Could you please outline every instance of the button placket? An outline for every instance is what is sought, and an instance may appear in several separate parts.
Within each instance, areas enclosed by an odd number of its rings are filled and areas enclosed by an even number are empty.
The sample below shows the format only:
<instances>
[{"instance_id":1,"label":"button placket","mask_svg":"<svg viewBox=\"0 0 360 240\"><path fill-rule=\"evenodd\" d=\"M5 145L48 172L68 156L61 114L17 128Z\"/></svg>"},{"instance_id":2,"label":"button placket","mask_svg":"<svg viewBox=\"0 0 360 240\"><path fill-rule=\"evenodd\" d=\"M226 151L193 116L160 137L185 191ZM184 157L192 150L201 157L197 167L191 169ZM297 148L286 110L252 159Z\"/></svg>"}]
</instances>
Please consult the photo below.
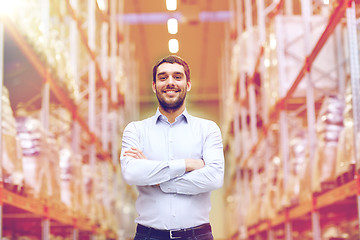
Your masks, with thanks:
<instances>
[{"instance_id":1,"label":"button placket","mask_svg":"<svg viewBox=\"0 0 360 240\"><path fill-rule=\"evenodd\" d=\"M174 160L173 141L174 141L173 136L173 125L170 125L169 131L168 134L168 140L169 152L169 156L168 156L170 160Z\"/></svg>"},{"instance_id":2,"label":"button placket","mask_svg":"<svg viewBox=\"0 0 360 240\"><path fill-rule=\"evenodd\" d=\"M172 208L171 214L174 219L176 216L176 208ZM172 199L173 203L175 201L176 195L177 194L173 194Z\"/></svg>"}]
</instances>

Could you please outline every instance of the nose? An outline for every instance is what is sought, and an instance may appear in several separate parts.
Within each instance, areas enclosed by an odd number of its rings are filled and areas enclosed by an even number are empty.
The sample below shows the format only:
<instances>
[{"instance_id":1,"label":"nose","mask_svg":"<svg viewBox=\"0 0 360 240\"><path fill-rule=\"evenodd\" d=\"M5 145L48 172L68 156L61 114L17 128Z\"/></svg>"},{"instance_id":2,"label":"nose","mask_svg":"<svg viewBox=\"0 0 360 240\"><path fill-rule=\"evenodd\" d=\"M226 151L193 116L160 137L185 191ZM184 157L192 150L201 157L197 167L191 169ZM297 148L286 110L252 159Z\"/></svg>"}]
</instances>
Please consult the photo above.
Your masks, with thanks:
<instances>
[{"instance_id":1,"label":"nose","mask_svg":"<svg viewBox=\"0 0 360 240\"><path fill-rule=\"evenodd\" d=\"M169 76L168 79L168 84L170 85L174 85L175 81L175 79L171 76Z\"/></svg>"}]
</instances>

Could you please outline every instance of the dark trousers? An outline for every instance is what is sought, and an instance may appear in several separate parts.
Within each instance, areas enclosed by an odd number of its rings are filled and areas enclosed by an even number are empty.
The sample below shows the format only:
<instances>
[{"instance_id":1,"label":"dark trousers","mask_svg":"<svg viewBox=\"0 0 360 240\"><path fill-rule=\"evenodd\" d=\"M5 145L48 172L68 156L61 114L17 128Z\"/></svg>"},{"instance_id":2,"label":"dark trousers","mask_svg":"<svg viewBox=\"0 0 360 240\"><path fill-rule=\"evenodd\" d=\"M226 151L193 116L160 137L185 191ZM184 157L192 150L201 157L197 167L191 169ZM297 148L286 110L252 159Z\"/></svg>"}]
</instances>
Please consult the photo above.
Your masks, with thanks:
<instances>
[{"instance_id":1,"label":"dark trousers","mask_svg":"<svg viewBox=\"0 0 360 240\"><path fill-rule=\"evenodd\" d=\"M166 240L170 239L181 240L212 240L214 239L212 233L211 228L209 224L205 224L207 225L204 227L196 227L184 230L180 231L182 232L177 232L171 233L168 231L159 230L151 228L146 227L141 225L138 225L136 233L134 240ZM183 233L186 232L185 234Z\"/></svg>"}]
</instances>

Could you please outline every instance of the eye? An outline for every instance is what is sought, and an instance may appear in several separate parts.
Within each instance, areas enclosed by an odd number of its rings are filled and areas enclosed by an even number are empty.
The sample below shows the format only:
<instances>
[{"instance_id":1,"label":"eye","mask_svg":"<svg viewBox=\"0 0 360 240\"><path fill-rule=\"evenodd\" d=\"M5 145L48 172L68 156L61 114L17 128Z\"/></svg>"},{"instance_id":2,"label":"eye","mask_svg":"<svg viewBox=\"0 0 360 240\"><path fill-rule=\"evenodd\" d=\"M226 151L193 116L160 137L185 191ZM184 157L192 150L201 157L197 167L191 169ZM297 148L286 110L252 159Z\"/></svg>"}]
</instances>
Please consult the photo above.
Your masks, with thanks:
<instances>
[{"instance_id":1,"label":"eye","mask_svg":"<svg viewBox=\"0 0 360 240\"><path fill-rule=\"evenodd\" d=\"M180 80L182 79L182 75L176 75L175 74L174 79L179 80Z\"/></svg>"},{"instance_id":2,"label":"eye","mask_svg":"<svg viewBox=\"0 0 360 240\"><path fill-rule=\"evenodd\" d=\"M162 75L157 78L161 81L163 81L167 79L167 76L166 75Z\"/></svg>"}]
</instances>

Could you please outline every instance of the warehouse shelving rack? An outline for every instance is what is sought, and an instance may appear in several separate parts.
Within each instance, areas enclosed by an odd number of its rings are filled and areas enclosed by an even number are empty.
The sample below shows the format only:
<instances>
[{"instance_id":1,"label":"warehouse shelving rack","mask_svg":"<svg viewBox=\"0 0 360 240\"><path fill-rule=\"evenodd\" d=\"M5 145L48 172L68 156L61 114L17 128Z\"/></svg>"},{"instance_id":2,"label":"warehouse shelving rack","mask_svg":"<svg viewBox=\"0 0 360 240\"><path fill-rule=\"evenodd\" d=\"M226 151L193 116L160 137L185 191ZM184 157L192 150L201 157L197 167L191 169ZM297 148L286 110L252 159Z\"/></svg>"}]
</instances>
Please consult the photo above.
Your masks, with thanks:
<instances>
[{"instance_id":1,"label":"warehouse shelving rack","mask_svg":"<svg viewBox=\"0 0 360 240\"><path fill-rule=\"evenodd\" d=\"M121 183L117 182L118 166L118 146L119 120L129 120L137 114L133 104L137 92L132 88L124 93L119 91L119 84L127 84L119 81L119 72L124 70L116 63L128 60L131 53L127 53L123 35L124 27L117 19L122 10L122 3L115 0L106 1L110 4L106 13L98 6L96 0L89 0L87 5L86 30L84 27L83 16L76 15L80 4L77 0L68 0L59 2L47 0L40 0L38 5L41 9L42 14L40 23L45 26L44 37L49 42L47 34L50 27L50 5L60 4L63 15L59 15L69 32L67 40L71 49L70 56L73 78L78 87L82 85L88 86L82 92L72 93L65 89L60 80L62 77L57 75L51 65L38 54L11 17L2 15L0 19L0 85L2 89L4 80L4 38L6 33L10 36L35 70L43 80L41 99L42 122L44 129L48 131L49 126L50 102L50 95L54 95L58 102L70 112L73 120L72 133L73 138L71 145L74 153L80 153L85 144L89 144L89 160L93 173L96 167L95 163L100 160L109 162L113 170L114 195L118 192ZM13 220L19 225L18 219L32 219L36 226L41 228L41 239L49 239L51 230L57 227L70 230L73 240L84 237L113 239L118 238L117 225L113 228L103 225L101 219L93 219L88 216L81 216L77 211L69 209L58 200L50 199L37 199L12 192L0 184L0 239L3 235L3 227ZM90 61L86 70L80 69L78 48L85 48ZM87 143L81 142L80 131L86 132L87 137ZM99 111L101 115L101 126L102 132L96 127ZM127 76L136 84L134 73L130 72ZM96 36L98 22L99 29L100 41ZM101 105L95 101L100 95ZM79 104L84 101L88 104L84 107ZM112 129L110 137L106 129ZM124 114L130 119L125 119Z\"/></svg>"},{"instance_id":2,"label":"warehouse shelving rack","mask_svg":"<svg viewBox=\"0 0 360 240\"><path fill-rule=\"evenodd\" d=\"M253 177L259 170L254 158L262 143L268 141L268 134L272 125L280 122L280 147L284 164L282 172L285 185L289 169L287 161L289 152L287 129L288 121L286 117L287 104L291 103L291 98L301 81L311 81L309 73L312 69L312 64L328 39L346 15L349 61L352 90L354 129L355 134L359 132L359 110L357 109L359 101L359 70L358 49L356 35L356 14L355 1L339 1L330 16L327 26L313 49L309 49L310 30L310 1L300 1L304 29L304 33L306 58L296 79L286 92L282 92L279 98L271 109L267 109L265 103L262 109L262 126L258 129L257 111L260 105L255 97L255 73L264 73L263 44L265 44L266 26L275 16L275 23L280 30L281 24L278 17L284 7L287 14L291 14L294 2L290 0L270 4L265 10L263 1L256 1L257 11L257 26L259 30L260 46L254 46L254 42L248 37L247 47L251 50L258 47L257 55L247 56L251 58L247 63L246 75L249 75L246 87L243 67L239 64L235 76L230 76L223 77L228 81L233 77L233 83L228 83L227 86L234 85L230 90L223 88L223 96L230 96L235 99L233 106L223 106L224 115L227 116L224 129L229 129L225 134L225 144L230 145L232 140L235 148L242 148L244 152L242 155L234 150L236 154L234 158L230 176L228 180L227 195L231 204L236 196L241 174L246 174L247 164L252 163ZM338 214L335 208L341 209L344 204L355 208L352 212L338 218L352 221L357 219L357 227L360 220L359 215L355 210L359 208L359 201L360 187L358 174L356 170L352 175L354 179L326 192L314 193L308 201L303 201L298 204L288 207L277 213L275 217L265 220L260 220L256 224L247 225L240 222L238 228L232 236L233 239L294 239L321 239L321 227L326 223L326 213ZM307 84L306 103L301 103L306 106L309 138L309 157L311 161L314 157L315 149L315 103L313 86ZM236 6L235 15L236 21L235 25L238 36L244 31L252 30L253 26L251 14L253 10L249 1L243 3L237 1L232 6ZM292 230L300 226L312 230L312 236L294 236ZM359 169L359 156L355 156L356 162L356 169ZM339 91L344 91L344 81L339 85ZM230 64L223 64L223 72L231 72L225 67ZM279 70L281 73L281 62L285 59L279 59ZM358 140L354 137L354 146L358 146ZM249 184L245 182L245 189L251 188ZM277 46L277 48L284 50L284 46ZM245 123L249 114L249 124ZM251 138L251 145L247 144ZM223 99L225 103L230 101ZM298 221L301 224L293 224ZM279 78L283 77L280 73Z\"/></svg>"},{"instance_id":3,"label":"warehouse shelving rack","mask_svg":"<svg viewBox=\"0 0 360 240\"><path fill-rule=\"evenodd\" d=\"M304 202L299 205L289 208L284 209L284 211L280 212L274 219L270 219L267 221L262 221L255 225L249 226L248 231L249 236L255 236L262 232L271 230L272 227L288 223L310 214L314 212L332 205L337 204L344 202L349 199L354 199L359 193L360 187L359 180L355 179L339 187L315 197L313 197L312 201Z\"/></svg>"},{"instance_id":4,"label":"warehouse shelving rack","mask_svg":"<svg viewBox=\"0 0 360 240\"><path fill-rule=\"evenodd\" d=\"M62 227L72 228L74 237L76 239L78 232L83 232L89 234L104 236L109 239L116 239L116 233L107 229L102 228L91 221L85 216L79 216L63 205L56 203L52 203L44 201L39 201L39 199L35 199L27 196L22 196L16 193L10 191L1 187L1 201L3 208L3 217L4 221L8 221L12 219L18 220L17 225L22 227L21 219L36 219L39 221L49 220L50 226L54 223L61 224ZM44 228L42 228L43 233L48 230ZM43 238L47 237L43 234Z\"/></svg>"}]
</instances>

